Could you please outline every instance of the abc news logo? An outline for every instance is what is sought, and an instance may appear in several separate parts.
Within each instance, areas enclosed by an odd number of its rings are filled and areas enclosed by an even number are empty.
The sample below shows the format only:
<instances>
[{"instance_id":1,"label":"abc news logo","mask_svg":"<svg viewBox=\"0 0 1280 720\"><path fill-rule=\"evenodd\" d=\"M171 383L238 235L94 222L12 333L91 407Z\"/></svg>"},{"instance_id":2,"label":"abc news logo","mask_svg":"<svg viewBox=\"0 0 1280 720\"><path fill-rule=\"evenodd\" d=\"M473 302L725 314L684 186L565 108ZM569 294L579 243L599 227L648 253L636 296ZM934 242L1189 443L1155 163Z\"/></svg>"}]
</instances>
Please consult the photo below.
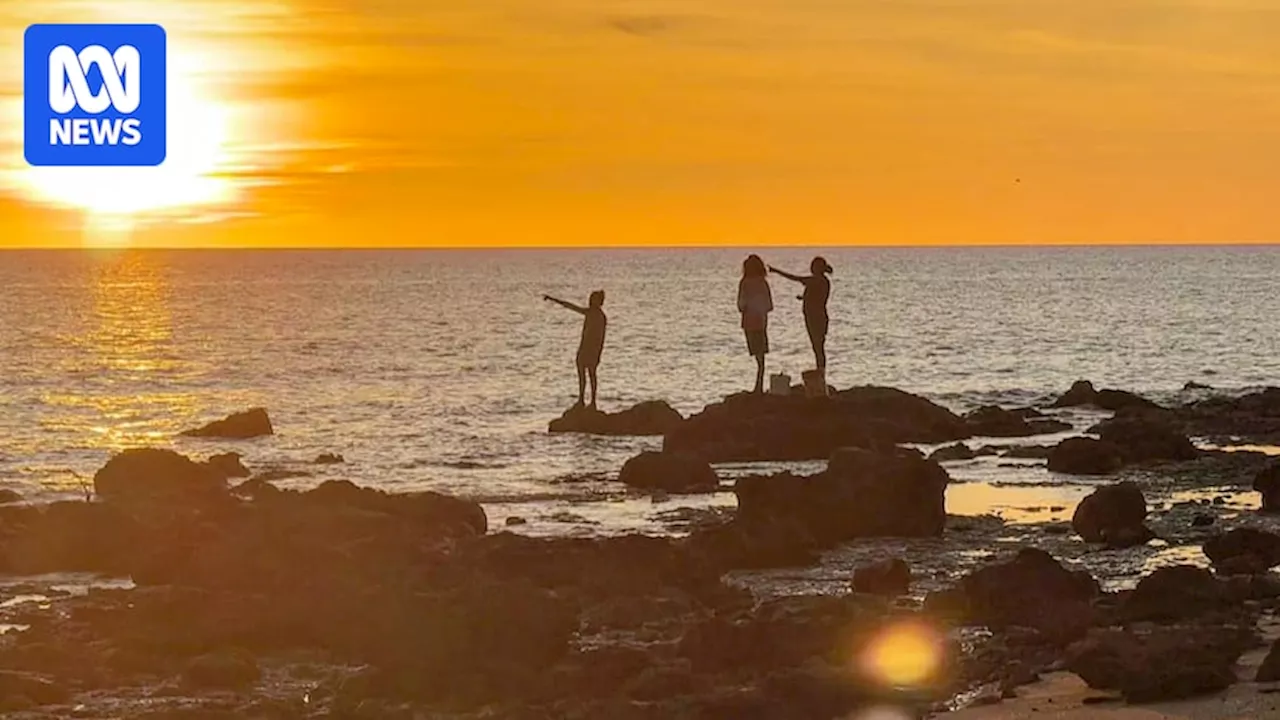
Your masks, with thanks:
<instances>
[{"instance_id":1,"label":"abc news logo","mask_svg":"<svg viewBox=\"0 0 1280 720\"><path fill-rule=\"evenodd\" d=\"M166 35L159 25L33 25L27 29L24 45L24 152L29 164L49 166L151 166L162 164L167 150L166 105Z\"/></svg>"}]
</instances>

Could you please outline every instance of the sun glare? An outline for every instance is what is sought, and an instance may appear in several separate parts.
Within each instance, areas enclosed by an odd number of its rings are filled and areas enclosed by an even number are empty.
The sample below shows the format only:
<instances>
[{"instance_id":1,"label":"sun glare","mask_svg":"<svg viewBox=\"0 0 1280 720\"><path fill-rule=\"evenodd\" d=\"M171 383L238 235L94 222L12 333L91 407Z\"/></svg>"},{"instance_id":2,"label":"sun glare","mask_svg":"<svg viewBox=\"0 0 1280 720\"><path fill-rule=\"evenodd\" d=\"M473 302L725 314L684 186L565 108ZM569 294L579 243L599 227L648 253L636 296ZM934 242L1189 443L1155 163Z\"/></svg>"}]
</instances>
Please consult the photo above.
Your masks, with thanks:
<instances>
[{"instance_id":1,"label":"sun glare","mask_svg":"<svg viewBox=\"0 0 1280 720\"><path fill-rule=\"evenodd\" d=\"M130 216L225 202L231 199L231 186L215 173L224 162L230 114L223 104L201 85L195 71L199 66L199 58L189 51L171 47L169 56L168 99L168 149L166 161L158 167L99 168L26 168L21 174L21 183L34 199L59 205L82 209L91 215Z\"/></svg>"},{"instance_id":2,"label":"sun glare","mask_svg":"<svg viewBox=\"0 0 1280 720\"><path fill-rule=\"evenodd\" d=\"M860 659L864 671L889 687L920 687L933 680L943 663L944 649L944 640L935 629L923 623L908 621L885 627L866 647Z\"/></svg>"}]
</instances>

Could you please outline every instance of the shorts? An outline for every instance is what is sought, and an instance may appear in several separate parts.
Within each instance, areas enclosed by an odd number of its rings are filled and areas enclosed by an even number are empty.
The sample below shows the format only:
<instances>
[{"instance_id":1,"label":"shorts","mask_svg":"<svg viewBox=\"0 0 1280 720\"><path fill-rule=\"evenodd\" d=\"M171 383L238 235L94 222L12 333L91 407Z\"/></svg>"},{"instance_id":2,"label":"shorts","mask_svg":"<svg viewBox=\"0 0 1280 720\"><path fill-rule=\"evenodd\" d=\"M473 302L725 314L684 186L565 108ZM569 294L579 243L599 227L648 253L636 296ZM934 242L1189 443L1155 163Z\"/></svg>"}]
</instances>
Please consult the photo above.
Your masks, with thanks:
<instances>
[{"instance_id":1,"label":"shorts","mask_svg":"<svg viewBox=\"0 0 1280 720\"><path fill-rule=\"evenodd\" d=\"M763 355L769 353L769 344L767 330L763 329L757 330L745 330L745 334L747 346L750 355L755 356Z\"/></svg>"},{"instance_id":2,"label":"shorts","mask_svg":"<svg viewBox=\"0 0 1280 720\"><path fill-rule=\"evenodd\" d=\"M825 339L828 332L829 318L825 315L810 316L806 315L805 319L805 323L808 334L811 339Z\"/></svg>"},{"instance_id":3,"label":"shorts","mask_svg":"<svg viewBox=\"0 0 1280 720\"><path fill-rule=\"evenodd\" d=\"M601 360L603 348L581 347L578 352L576 358L576 362L577 366L586 368L597 367Z\"/></svg>"}]
</instances>

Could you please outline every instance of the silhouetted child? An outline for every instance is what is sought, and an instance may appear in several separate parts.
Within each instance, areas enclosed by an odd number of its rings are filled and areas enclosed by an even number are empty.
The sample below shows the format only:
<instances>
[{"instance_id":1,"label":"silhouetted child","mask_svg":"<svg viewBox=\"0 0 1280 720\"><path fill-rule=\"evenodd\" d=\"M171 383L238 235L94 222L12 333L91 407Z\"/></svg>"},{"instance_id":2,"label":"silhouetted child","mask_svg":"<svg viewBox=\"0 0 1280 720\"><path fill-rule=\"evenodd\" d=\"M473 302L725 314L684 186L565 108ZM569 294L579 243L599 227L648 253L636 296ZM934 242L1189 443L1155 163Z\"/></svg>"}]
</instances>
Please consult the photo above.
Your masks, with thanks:
<instances>
[{"instance_id":1,"label":"silhouetted child","mask_svg":"<svg viewBox=\"0 0 1280 720\"><path fill-rule=\"evenodd\" d=\"M758 255L752 254L744 261L742 278L739 285L737 305L742 317L742 324L749 353L755 358L757 365L756 383L754 389L754 393L762 393L765 370L765 356L769 351L767 328L768 324L768 315L773 309L771 292L767 279L766 265Z\"/></svg>"},{"instance_id":2,"label":"silhouetted child","mask_svg":"<svg viewBox=\"0 0 1280 720\"><path fill-rule=\"evenodd\" d=\"M589 375L591 390L590 408L596 408L598 384L597 371L601 358L606 334L607 318L602 308L605 297L604 291L591 292L588 307L584 307L544 294L544 299L574 311L584 316L582 333L576 359L579 393L577 405L583 406L586 381Z\"/></svg>"},{"instance_id":3,"label":"silhouetted child","mask_svg":"<svg viewBox=\"0 0 1280 720\"><path fill-rule=\"evenodd\" d=\"M827 304L830 293L830 281L827 277L833 270L823 257L815 257L811 263L811 276L794 275L770 266L769 270L787 279L804 284L802 297L804 319L815 357L817 369L825 376L826 358L825 345L829 322Z\"/></svg>"}]
</instances>

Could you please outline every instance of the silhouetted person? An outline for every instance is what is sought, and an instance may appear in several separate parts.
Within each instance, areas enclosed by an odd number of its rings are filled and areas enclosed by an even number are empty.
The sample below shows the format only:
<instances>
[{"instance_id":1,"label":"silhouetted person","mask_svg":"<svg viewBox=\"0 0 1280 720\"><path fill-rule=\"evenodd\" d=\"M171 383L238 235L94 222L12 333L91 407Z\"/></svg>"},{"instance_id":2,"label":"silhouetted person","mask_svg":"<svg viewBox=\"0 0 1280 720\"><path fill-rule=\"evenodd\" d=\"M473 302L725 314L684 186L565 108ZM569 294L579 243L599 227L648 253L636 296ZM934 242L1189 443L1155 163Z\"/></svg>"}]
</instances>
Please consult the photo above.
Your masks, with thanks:
<instances>
[{"instance_id":1,"label":"silhouetted person","mask_svg":"<svg viewBox=\"0 0 1280 720\"><path fill-rule=\"evenodd\" d=\"M754 392L762 394L765 370L765 356L769 351L769 346L767 330L769 313L773 308L771 292L767 279L767 271L764 262L758 255L752 254L744 261L743 272L738 291L738 308L742 317L741 323L745 334L748 351L756 359L757 371Z\"/></svg>"},{"instance_id":2,"label":"silhouetted person","mask_svg":"<svg viewBox=\"0 0 1280 720\"><path fill-rule=\"evenodd\" d=\"M826 276L834 271L823 257L815 257L811 262L811 275L807 276L794 275L770 266L769 270L787 279L804 284L804 290L802 295L804 319L815 357L817 369L824 372L825 381L826 354L825 346L829 323L827 304L830 293L830 281Z\"/></svg>"},{"instance_id":3,"label":"silhouetted person","mask_svg":"<svg viewBox=\"0 0 1280 720\"><path fill-rule=\"evenodd\" d=\"M582 333L576 359L579 392L577 405L582 406L585 400L584 396L587 377L589 376L591 389L591 408L596 408L598 385L597 371L601 358L606 334L607 318L602 308L605 297L604 292L599 290L591 293L587 308L544 294L544 299L574 311L584 316Z\"/></svg>"}]
</instances>

